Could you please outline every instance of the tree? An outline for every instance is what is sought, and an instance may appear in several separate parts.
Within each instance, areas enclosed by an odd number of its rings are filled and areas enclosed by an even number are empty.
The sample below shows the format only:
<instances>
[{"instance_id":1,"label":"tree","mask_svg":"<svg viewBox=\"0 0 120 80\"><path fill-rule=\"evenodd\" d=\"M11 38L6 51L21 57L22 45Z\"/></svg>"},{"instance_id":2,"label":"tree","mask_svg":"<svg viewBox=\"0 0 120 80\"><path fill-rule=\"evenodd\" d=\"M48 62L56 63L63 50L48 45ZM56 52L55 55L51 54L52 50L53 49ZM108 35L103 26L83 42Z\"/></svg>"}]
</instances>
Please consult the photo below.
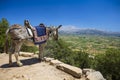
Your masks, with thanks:
<instances>
[{"instance_id":1,"label":"tree","mask_svg":"<svg viewBox=\"0 0 120 80\"><path fill-rule=\"evenodd\" d=\"M7 20L8 19L2 18L0 21L0 53L4 52L4 48L5 38L5 36L6 38L5 33L9 26L9 24Z\"/></svg>"}]
</instances>

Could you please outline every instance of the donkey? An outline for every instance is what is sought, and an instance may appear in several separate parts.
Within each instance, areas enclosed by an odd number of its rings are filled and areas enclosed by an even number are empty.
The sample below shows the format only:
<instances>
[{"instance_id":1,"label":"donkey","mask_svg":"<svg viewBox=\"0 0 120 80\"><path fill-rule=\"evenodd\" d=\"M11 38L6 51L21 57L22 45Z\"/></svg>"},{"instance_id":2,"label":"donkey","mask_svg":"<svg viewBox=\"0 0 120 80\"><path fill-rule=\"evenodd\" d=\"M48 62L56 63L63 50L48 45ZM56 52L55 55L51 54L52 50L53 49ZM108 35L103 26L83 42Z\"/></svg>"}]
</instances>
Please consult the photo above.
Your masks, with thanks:
<instances>
[{"instance_id":1,"label":"donkey","mask_svg":"<svg viewBox=\"0 0 120 80\"><path fill-rule=\"evenodd\" d=\"M21 26L17 24L12 25L8 30L7 28L6 34L6 38L5 47L6 45L5 49L6 53L9 53L9 64L11 67L12 63L12 54L14 54L16 59L17 64L18 66L22 66L23 65L20 61L18 55L22 45L24 44L22 43L29 43L34 44L33 40L32 40L34 33L33 35L29 35L27 28L29 28L32 32L32 28L33 28L30 24L28 20L25 20L24 23L24 27ZM46 27L46 31L47 39L48 40L50 35L52 36L53 40L57 41L58 39L58 30L62 25L57 26L59 27ZM43 51L46 45L47 41L45 43L39 44L39 52L38 57L41 61L43 58ZM8 49L8 35L10 38L11 43L10 45L9 52ZM27 44L25 44L29 46L31 45Z\"/></svg>"}]
</instances>

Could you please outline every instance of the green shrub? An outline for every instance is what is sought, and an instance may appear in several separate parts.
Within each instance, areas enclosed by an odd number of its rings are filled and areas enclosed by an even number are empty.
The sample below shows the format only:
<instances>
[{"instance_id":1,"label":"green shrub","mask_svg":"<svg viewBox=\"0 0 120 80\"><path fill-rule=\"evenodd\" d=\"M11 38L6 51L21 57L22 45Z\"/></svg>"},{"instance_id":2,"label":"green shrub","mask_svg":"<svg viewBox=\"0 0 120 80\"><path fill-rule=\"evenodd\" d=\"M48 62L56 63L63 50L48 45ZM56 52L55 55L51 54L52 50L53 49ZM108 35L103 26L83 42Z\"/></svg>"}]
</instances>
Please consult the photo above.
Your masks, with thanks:
<instances>
[{"instance_id":1,"label":"green shrub","mask_svg":"<svg viewBox=\"0 0 120 80\"><path fill-rule=\"evenodd\" d=\"M48 56L53 57L61 61L71 65L76 66L81 68L90 67L90 60L88 56L88 53L87 53L80 51L75 52L70 49L69 48L69 44L64 41L61 39L55 42L56 41L49 41L47 46L46 49L47 50L48 50L46 54L45 52L45 56Z\"/></svg>"},{"instance_id":2,"label":"green shrub","mask_svg":"<svg viewBox=\"0 0 120 80\"><path fill-rule=\"evenodd\" d=\"M71 64L78 67L79 67L83 69L84 68L89 68L90 66L91 61L90 63L91 59L89 58L89 54L85 52L80 51L76 51L78 52L73 52L75 53L71 54L72 58L73 56L74 64ZM70 59L71 59L71 58L70 57Z\"/></svg>"},{"instance_id":3,"label":"green shrub","mask_svg":"<svg viewBox=\"0 0 120 80\"><path fill-rule=\"evenodd\" d=\"M8 19L2 18L0 21L0 53L3 53L4 51L4 47L5 43L4 45L5 41L5 37L6 37L5 33L8 28L9 24L7 20Z\"/></svg>"},{"instance_id":4,"label":"green shrub","mask_svg":"<svg viewBox=\"0 0 120 80\"><path fill-rule=\"evenodd\" d=\"M48 43L46 47L46 49L48 53L45 53L44 56L46 56L51 55L48 57L53 57L60 60L64 62L67 62L67 57L70 55L71 51L68 47L68 46L64 41L60 39L61 40L55 41L48 41Z\"/></svg>"},{"instance_id":5,"label":"green shrub","mask_svg":"<svg viewBox=\"0 0 120 80\"><path fill-rule=\"evenodd\" d=\"M108 49L105 54L102 54L96 55L94 63L94 66L92 65L95 69L101 71L99 72L103 72L101 73L107 78L105 79L112 80L119 80L120 78L120 50L116 49Z\"/></svg>"},{"instance_id":6,"label":"green shrub","mask_svg":"<svg viewBox=\"0 0 120 80\"><path fill-rule=\"evenodd\" d=\"M34 52L38 51L38 48L35 46L28 46L24 45L21 47L21 51L28 52L36 53Z\"/></svg>"}]
</instances>

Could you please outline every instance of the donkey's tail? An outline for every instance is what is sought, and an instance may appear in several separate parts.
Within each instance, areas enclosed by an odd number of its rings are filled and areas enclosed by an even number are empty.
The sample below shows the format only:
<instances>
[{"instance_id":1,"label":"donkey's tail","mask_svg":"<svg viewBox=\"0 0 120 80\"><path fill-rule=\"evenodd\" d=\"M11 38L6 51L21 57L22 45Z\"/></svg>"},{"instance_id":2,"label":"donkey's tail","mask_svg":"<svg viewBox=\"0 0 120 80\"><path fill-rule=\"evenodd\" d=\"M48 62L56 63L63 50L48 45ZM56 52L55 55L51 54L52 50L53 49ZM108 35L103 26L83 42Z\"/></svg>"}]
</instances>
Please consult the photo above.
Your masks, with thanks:
<instances>
[{"instance_id":1,"label":"donkey's tail","mask_svg":"<svg viewBox=\"0 0 120 80\"><path fill-rule=\"evenodd\" d=\"M8 54L8 45L9 47L8 35L10 29L8 28L6 32L6 36L4 48L4 52Z\"/></svg>"}]
</instances>

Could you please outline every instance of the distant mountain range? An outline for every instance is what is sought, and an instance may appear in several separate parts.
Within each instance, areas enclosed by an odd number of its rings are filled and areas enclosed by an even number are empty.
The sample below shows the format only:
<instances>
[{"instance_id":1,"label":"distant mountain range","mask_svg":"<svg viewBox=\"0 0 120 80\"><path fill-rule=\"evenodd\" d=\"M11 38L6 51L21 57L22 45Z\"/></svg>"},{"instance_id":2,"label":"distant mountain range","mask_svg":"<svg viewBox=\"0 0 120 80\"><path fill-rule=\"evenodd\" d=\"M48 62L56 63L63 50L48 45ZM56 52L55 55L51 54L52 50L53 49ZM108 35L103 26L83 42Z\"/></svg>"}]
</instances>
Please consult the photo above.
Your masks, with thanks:
<instances>
[{"instance_id":1,"label":"distant mountain range","mask_svg":"<svg viewBox=\"0 0 120 80\"><path fill-rule=\"evenodd\" d=\"M59 33L63 35L65 34L69 35L67 34L76 35L95 35L108 36L116 36L120 37L120 32L109 32L95 29L72 29L74 30L70 29L65 30L67 29L64 30L64 29L60 30Z\"/></svg>"}]
</instances>

